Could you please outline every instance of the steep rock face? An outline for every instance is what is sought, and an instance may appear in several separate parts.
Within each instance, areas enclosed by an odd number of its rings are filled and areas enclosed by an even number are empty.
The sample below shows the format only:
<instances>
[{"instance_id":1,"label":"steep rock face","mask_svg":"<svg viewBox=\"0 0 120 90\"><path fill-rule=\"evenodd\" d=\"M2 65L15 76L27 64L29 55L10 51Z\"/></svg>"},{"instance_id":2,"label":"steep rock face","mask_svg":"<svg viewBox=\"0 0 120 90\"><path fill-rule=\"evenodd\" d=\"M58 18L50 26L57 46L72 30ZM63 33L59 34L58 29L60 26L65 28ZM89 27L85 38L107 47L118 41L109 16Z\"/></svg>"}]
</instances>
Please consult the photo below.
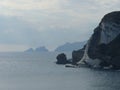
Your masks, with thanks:
<instances>
[{"instance_id":1,"label":"steep rock face","mask_svg":"<svg viewBox=\"0 0 120 90\"><path fill-rule=\"evenodd\" d=\"M93 35L91 37L86 45L85 49L84 52L85 50L83 57L80 62L80 63L84 61L87 62L92 65L93 62L96 62L96 60L100 61L97 63L101 64L101 62L103 66L105 65L109 66L107 65L113 65L115 67L120 67L120 13L118 10L117 12L113 12L108 14L104 16L99 25L94 31Z\"/></svg>"},{"instance_id":2,"label":"steep rock face","mask_svg":"<svg viewBox=\"0 0 120 90\"><path fill-rule=\"evenodd\" d=\"M89 56L90 57L94 59L94 58L98 57L99 52L100 53L98 49L99 49L99 46L104 44L106 45L108 44L117 37L120 33L120 12L114 12L110 13L104 16L104 17L98 27L94 30L94 34L93 34L91 39L90 41L89 48L88 52Z\"/></svg>"},{"instance_id":3,"label":"steep rock face","mask_svg":"<svg viewBox=\"0 0 120 90\"><path fill-rule=\"evenodd\" d=\"M85 46L84 47L84 48L78 50L74 50L72 53L72 64L75 64L76 66L77 62L79 62L81 60L84 54Z\"/></svg>"},{"instance_id":4,"label":"steep rock face","mask_svg":"<svg viewBox=\"0 0 120 90\"><path fill-rule=\"evenodd\" d=\"M107 45L106 51L106 55L109 56L110 56L110 58L109 63L113 65L115 69L116 68L119 68L120 66L120 33L114 40Z\"/></svg>"}]
</instances>

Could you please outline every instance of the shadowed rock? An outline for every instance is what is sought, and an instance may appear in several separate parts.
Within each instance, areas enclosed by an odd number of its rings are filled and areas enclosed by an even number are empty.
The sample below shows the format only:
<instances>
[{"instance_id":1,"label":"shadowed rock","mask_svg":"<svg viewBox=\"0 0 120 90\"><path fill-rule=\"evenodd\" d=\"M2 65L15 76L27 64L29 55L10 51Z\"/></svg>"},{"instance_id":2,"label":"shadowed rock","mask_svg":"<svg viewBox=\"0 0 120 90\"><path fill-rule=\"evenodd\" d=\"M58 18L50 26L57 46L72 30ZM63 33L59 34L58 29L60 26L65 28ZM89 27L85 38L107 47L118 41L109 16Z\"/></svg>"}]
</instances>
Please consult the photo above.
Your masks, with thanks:
<instances>
[{"instance_id":1,"label":"shadowed rock","mask_svg":"<svg viewBox=\"0 0 120 90\"><path fill-rule=\"evenodd\" d=\"M56 57L57 61L56 63L59 64L67 64L67 62L68 62L65 54L63 53L60 54Z\"/></svg>"},{"instance_id":2,"label":"shadowed rock","mask_svg":"<svg viewBox=\"0 0 120 90\"><path fill-rule=\"evenodd\" d=\"M84 54L84 49L79 49L81 50L73 51L72 54L72 64L75 64L76 66L77 62L79 62L81 60Z\"/></svg>"},{"instance_id":3,"label":"shadowed rock","mask_svg":"<svg viewBox=\"0 0 120 90\"><path fill-rule=\"evenodd\" d=\"M90 58L90 59L94 60L97 59L101 60L101 61L100 65L104 67L105 66L107 66L112 65L114 69L115 68L120 68L120 56L119 58L120 54L120 11L115 11L117 12L112 12L105 15L98 26L94 31L93 35L91 37L89 44L88 52L87 53Z\"/></svg>"}]
</instances>

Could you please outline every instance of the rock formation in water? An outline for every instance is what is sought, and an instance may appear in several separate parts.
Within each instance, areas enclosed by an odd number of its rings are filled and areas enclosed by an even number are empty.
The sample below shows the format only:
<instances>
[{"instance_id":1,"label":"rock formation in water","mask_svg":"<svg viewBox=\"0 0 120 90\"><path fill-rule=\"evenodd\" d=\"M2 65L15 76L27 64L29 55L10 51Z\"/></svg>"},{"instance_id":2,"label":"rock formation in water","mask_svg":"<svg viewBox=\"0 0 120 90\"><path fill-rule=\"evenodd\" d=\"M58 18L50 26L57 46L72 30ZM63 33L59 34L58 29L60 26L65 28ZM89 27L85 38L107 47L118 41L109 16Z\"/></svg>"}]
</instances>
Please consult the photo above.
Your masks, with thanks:
<instances>
[{"instance_id":1,"label":"rock formation in water","mask_svg":"<svg viewBox=\"0 0 120 90\"><path fill-rule=\"evenodd\" d=\"M65 54L63 53L60 54L56 57L57 61L56 63L59 64L67 64L67 58Z\"/></svg>"},{"instance_id":2,"label":"rock formation in water","mask_svg":"<svg viewBox=\"0 0 120 90\"><path fill-rule=\"evenodd\" d=\"M74 51L73 54L74 59L73 57L74 60L75 57L80 60L78 63L86 63L94 67L100 67L98 66L102 67L111 66L116 69L120 68L120 11L115 11L117 12L113 12L109 13L103 17L103 18L97 28L95 28L94 32L90 39L88 41L84 49L79 50L78 52L77 50L78 54L78 56ZM79 55L81 52L83 54L81 55ZM81 50L83 50L83 51L82 52ZM83 52L84 51L84 55ZM75 54L76 56L74 56ZM78 61L77 59L76 61ZM82 59L81 57L82 56Z\"/></svg>"}]
</instances>

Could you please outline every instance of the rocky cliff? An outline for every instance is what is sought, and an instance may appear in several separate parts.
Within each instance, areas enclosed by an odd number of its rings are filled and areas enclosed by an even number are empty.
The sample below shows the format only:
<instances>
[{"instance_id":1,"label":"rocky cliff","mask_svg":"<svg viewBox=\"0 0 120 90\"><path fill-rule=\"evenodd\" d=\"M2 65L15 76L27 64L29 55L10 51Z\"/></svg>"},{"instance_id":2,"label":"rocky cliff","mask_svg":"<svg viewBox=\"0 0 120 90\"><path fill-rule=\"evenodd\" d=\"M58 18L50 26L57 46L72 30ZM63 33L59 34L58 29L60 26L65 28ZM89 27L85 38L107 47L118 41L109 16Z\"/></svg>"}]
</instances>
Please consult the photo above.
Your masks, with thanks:
<instances>
[{"instance_id":1,"label":"rocky cliff","mask_svg":"<svg viewBox=\"0 0 120 90\"><path fill-rule=\"evenodd\" d=\"M72 52L72 61L71 63L79 66L82 65L87 65L91 67L97 68L100 67L98 68L111 69L109 68L114 69L120 69L120 11L115 11L117 12L112 12L105 15L102 19L98 26L94 29L94 32L90 38L87 43L82 49L76 50Z\"/></svg>"},{"instance_id":2,"label":"rocky cliff","mask_svg":"<svg viewBox=\"0 0 120 90\"><path fill-rule=\"evenodd\" d=\"M85 48L75 52L74 50L73 55L74 58L72 59L75 61L74 57L78 58L78 57L80 58L78 63L83 63L87 64L86 63L94 67L108 67L108 66L112 68L120 68L120 11L115 11L117 12L112 12L105 15L99 24L97 28L95 28L94 32L90 39L88 41L85 47ZM82 56L78 55L82 52L84 52L81 54L83 54ZM78 61L77 59L76 61Z\"/></svg>"}]
</instances>

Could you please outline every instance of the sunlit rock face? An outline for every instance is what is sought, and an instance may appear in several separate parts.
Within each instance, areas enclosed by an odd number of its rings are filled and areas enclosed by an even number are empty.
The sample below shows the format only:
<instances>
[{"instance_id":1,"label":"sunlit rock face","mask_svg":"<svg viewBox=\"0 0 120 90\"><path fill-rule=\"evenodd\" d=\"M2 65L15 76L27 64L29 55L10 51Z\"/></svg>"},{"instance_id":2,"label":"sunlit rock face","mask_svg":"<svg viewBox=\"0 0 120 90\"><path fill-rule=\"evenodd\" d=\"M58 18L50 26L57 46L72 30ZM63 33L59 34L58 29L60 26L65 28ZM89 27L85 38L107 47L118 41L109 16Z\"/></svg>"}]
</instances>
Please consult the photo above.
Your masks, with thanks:
<instances>
[{"instance_id":1,"label":"sunlit rock face","mask_svg":"<svg viewBox=\"0 0 120 90\"><path fill-rule=\"evenodd\" d=\"M83 55L82 61L85 61L92 65L90 61L88 60L100 60L99 65L107 66L109 65L113 65L115 67L120 67L120 37L119 39L120 35L120 13L118 10L117 12L113 12L108 14L104 16L97 28L95 29L93 34L89 40L89 41L86 46L84 54L88 54L86 55ZM86 57L87 55L87 60L86 61ZM93 61L92 62L93 64ZM98 66L98 63L97 64Z\"/></svg>"},{"instance_id":2,"label":"sunlit rock face","mask_svg":"<svg viewBox=\"0 0 120 90\"><path fill-rule=\"evenodd\" d=\"M101 33L100 44L102 43L107 44L109 43L117 37L120 33L120 25L115 23L116 22L105 22L107 23L103 22L102 21L100 28L101 26L102 31L101 29Z\"/></svg>"}]
</instances>

